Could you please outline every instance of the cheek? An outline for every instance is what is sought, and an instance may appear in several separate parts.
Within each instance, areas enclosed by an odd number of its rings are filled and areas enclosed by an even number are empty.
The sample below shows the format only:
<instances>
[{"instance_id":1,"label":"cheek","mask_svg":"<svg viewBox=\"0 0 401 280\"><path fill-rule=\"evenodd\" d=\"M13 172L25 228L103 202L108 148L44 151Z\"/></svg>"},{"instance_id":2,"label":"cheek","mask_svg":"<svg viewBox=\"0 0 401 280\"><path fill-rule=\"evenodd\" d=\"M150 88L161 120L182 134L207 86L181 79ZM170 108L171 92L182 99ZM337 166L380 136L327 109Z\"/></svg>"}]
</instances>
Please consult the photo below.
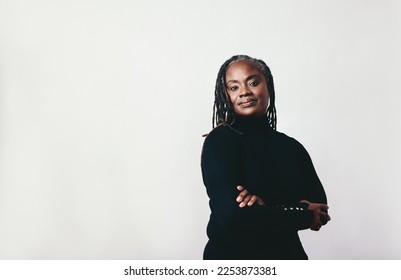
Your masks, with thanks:
<instances>
[{"instance_id":1,"label":"cheek","mask_svg":"<svg viewBox=\"0 0 401 280\"><path fill-rule=\"evenodd\" d=\"M267 86L266 84L264 91L266 105L269 105L270 103L270 95L269 91L267 87Z\"/></svg>"},{"instance_id":2,"label":"cheek","mask_svg":"<svg viewBox=\"0 0 401 280\"><path fill-rule=\"evenodd\" d=\"M231 102L232 104L236 103L234 102L235 100L235 95L233 94L229 94L227 93L228 98Z\"/></svg>"},{"instance_id":3,"label":"cheek","mask_svg":"<svg viewBox=\"0 0 401 280\"><path fill-rule=\"evenodd\" d=\"M261 101L266 104L268 104L269 103L270 95L268 91L266 90L262 90L260 93L260 99L264 101Z\"/></svg>"},{"instance_id":4,"label":"cheek","mask_svg":"<svg viewBox=\"0 0 401 280\"><path fill-rule=\"evenodd\" d=\"M269 102L270 100L270 96L268 93L265 98L266 102L266 104L267 104L271 103Z\"/></svg>"}]
</instances>

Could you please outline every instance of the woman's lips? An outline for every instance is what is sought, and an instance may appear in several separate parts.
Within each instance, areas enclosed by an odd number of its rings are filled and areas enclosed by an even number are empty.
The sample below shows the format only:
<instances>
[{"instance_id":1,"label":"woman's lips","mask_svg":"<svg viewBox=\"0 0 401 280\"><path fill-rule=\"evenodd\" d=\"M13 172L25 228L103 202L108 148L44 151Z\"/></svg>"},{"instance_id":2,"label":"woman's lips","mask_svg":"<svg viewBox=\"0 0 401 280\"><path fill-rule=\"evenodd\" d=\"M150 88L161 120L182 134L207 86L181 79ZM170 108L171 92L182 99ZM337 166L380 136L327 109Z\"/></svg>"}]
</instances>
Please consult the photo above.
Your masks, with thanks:
<instances>
[{"instance_id":1,"label":"woman's lips","mask_svg":"<svg viewBox=\"0 0 401 280\"><path fill-rule=\"evenodd\" d=\"M239 103L239 106L243 108L254 106L256 104L256 100L252 99L253 100L249 100L242 102Z\"/></svg>"}]
</instances>

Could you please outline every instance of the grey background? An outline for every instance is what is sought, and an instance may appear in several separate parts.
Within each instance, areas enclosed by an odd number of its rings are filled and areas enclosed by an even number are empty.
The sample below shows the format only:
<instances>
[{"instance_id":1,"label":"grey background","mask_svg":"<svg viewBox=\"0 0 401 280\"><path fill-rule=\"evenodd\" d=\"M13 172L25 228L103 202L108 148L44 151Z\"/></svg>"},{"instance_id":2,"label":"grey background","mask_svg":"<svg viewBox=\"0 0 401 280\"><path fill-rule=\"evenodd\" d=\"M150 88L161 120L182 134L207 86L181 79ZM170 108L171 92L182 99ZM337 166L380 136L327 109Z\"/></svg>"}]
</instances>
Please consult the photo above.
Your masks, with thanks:
<instances>
[{"instance_id":1,"label":"grey background","mask_svg":"<svg viewBox=\"0 0 401 280\"><path fill-rule=\"evenodd\" d=\"M319 232L303 231L300 236L311 259L401 259L400 187L401 89L400 74L401 70L400 1L344 1L227 1L51 1L1 1L0 8L0 259L200 259L206 239L205 230L209 214L208 201L201 178L199 161L204 132L210 131L214 85L218 67L233 54L246 54L264 59L273 71L277 94L278 130L296 138L308 149L327 192L333 220Z\"/></svg>"}]
</instances>

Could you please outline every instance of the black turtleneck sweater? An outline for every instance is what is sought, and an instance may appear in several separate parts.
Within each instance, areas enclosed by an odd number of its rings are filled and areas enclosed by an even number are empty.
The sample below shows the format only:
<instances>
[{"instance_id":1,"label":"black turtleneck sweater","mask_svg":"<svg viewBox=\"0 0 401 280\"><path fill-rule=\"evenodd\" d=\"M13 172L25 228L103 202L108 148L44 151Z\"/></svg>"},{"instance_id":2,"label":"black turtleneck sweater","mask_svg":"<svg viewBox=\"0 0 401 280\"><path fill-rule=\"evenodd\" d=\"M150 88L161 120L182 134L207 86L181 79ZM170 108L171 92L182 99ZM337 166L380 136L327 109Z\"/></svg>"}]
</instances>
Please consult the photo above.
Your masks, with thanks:
<instances>
[{"instance_id":1,"label":"black turtleneck sweater","mask_svg":"<svg viewBox=\"0 0 401 280\"><path fill-rule=\"evenodd\" d=\"M305 148L296 140L270 128L267 119L265 116L257 118L238 118L233 125L221 125L211 131L205 140L202 152L201 163L203 179L210 201L211 214L207 229L209 240L204 252L204 259L308 259L296 231L309 228L313 215L306 205L299 202L303 199L317 203L327 203L325 192L313 166L312 162ZM254 205L241 208L235 200L239 193L237 189L238 185L244 186L250 193L258 196L265 202L266 206Z\"/></svg>"}]
</instances>

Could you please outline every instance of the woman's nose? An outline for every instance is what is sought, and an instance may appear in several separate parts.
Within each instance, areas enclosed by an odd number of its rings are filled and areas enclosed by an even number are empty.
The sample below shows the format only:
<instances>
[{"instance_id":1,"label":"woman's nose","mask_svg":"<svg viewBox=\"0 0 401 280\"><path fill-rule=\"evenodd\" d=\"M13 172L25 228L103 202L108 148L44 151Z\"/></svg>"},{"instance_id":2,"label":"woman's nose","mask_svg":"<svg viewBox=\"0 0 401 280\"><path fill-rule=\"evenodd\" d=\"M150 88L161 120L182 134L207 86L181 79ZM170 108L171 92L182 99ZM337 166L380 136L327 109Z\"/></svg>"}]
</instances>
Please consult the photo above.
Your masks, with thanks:
<instances>
[{"instance_id":1,"label":"woman's nose","mask_svg":"<svg viewBox=\"0 0 401 280\"><path fill-rule=\"evenodd\" d=\"M245 88L242 88L239 96L242 97L244 97L252 94L251 90L247 87L243 87Z\"/></svg>"}]
</instances>

